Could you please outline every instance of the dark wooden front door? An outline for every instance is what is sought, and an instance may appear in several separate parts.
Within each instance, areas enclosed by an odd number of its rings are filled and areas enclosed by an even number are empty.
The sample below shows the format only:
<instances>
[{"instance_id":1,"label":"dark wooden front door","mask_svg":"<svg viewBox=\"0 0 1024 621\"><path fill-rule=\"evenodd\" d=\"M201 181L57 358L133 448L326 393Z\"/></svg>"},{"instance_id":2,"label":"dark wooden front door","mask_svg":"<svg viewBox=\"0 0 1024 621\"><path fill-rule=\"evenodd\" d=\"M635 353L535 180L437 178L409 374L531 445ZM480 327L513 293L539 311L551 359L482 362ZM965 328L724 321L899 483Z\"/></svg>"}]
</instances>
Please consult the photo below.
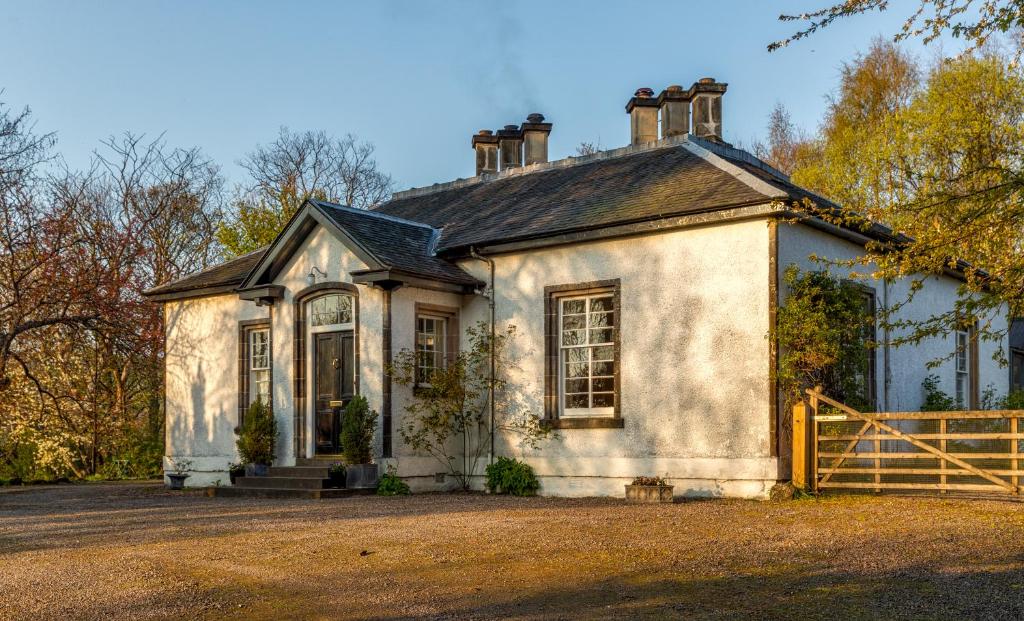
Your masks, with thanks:
<instances>
[{"instance_id":1,"label":"dark wooden front door","mask_svg":"<svg viewBox=\"0 0 1024 621\"><path fill-rule=\"evenodd\" d=\"M315 348L314 353L316 409L315 426L316 454L334 454L340 452L339 438L341 426L341 412L353 395L354 374L353 357L353 337L351 331L314 334Z\"/></svg>"}]
</instances>

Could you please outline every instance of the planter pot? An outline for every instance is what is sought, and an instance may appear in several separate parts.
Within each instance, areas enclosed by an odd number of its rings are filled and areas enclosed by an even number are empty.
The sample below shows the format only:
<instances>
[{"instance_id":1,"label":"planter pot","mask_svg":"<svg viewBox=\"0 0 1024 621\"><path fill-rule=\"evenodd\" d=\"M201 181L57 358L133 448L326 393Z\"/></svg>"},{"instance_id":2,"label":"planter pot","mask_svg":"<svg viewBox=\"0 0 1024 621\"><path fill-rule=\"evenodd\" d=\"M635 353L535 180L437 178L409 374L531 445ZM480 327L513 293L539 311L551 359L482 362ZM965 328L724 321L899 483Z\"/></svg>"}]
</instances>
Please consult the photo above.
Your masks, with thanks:
<instances>
[{"instance_id":1,"label":"planter pot","mask_svg":"<svg viewBox=\"0 0 1024 621\"><path fill-rule=\"evenodd\" d=\"M171 473L167 475L169 482L169 488L173 490L180 490L184 488L184 481L191 475L185 474L177 474Z\"/></svg>"},{"instance_id":2,"label":"planter pot","mask_svg":"<svg viewBox=\"0 0 1024 621\"><path fill-rule=\"evenodd\" d=\"M345 488L346 486L347 470L342 472L329 472L328 477L330 481L332 487L337 488Z\"/></svg>"},{"instance_id":3,"label":"planter pot","mask_svg":"<svg viewBox=\"0 0 1024 621\"><path fill-rule=\"evenodd\" d=\"M269 469L269 465L265 464L245 464L245 476L267 476Z\"/></svg>"},{"instance_id":4,"label":"planter pot","mask_svg":"<svg viewBox=\"0 0 1024 621\"><path fill-rule=\"evenodd\" d=\"M655 486L625 485L625 491L626 501L629 503L674 503L673 486Z\"/></svg>"},{"instance_id":5,"label":"planter pot","mask_svg":"<svg viewBox=\"0 0 1024 621\"><path fill-rule=\"evenodd\" d=\"M240 472L230 471L229 472L230 483L235 486L237 479L245 476L245 471Z\"/></svg>"},{"instance_id":6,"label":"planter pot","mask_svg":"<svg viewBox=\"0 0 1024 621\"><path fill-rule=\"evenodd\" d=\"M377 464L355 464L346 466L346 487L352 489L364 489L377 487L379 480L379 469Z\"/></svg>"}]
</instances>

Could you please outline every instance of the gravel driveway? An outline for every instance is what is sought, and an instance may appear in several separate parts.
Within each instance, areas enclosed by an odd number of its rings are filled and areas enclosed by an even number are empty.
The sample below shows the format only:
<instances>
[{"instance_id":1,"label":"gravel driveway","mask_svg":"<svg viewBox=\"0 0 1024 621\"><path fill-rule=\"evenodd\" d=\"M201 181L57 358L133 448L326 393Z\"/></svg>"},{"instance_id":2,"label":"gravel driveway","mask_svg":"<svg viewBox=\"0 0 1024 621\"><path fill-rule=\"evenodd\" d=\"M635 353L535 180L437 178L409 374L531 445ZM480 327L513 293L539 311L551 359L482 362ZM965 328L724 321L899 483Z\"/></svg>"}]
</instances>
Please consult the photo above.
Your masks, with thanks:
<instances>
[{"instance_id":1,"label":"gravel driveway","mask_svg":"<svg viewBox=\"0 0 1024 621\"><path fill-rule=\"evenodd\" d=\"M519 499L473 495L422 495L400 498L361 497L318 501L224 499L170 492L155 484L94 484L0 490L0 619L289 618L403 619L408 618L660 618L713 619L1024 618L1024 504L994 501L854 497L792 502L702 501L663 506L627 506L615 499Z\"/></svg>"}]
</instances>

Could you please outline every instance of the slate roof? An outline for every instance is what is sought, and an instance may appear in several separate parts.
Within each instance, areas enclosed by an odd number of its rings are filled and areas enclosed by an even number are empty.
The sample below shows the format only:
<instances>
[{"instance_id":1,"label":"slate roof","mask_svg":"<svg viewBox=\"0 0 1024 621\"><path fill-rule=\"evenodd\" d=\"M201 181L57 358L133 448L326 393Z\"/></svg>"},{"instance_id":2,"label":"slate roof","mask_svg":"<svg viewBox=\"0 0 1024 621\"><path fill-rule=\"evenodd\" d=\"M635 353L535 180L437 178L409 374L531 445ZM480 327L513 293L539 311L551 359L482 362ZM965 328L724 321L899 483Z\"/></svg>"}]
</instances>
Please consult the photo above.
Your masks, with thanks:
<instances>
[{"instance_id":1,"label":"slate roof","mask_svg":"<svg viewBox=\"0 0 1024 621\"><path fill-rule=\"evenodd\" d=\"M156 296L198 290L221 288L228 288L239 285L263 255L268 247L264 247L250 253L243 255L172 282L149 289L143 293L148 296Z\"/></svg>"},{"instance_id":2,"label":"slate roof","mask_svg":"<svg viewBox=\"0 0 1024 621\"><path fill-rule=\"evenodd\" d=\"M520 240L765 202L791 194L781 184L772 186L775 191L765 194L678 143L612 157L597 157L570 165L503 177L490 181L471 183L421 194L403 193L376 209L380 212L426 223L443 229L439 245L440 251L490 243Z\"/></svg>"},{"instance_id":3,"label":"slate roof","mask_svg":"<svg viewBox=\"0 0 1024 621\"><path fill-rule=\"evenodd\" d=\"M426 224L399 219L388 215L317 200L313 201L335 222L346 231L385 267L449 283L476 285L479 281L454 264L433 255L433 247L440 232Z\"/></svg>"},{"instance_id":4,"label":"slate roof","mask_svg":"<svg viewBox=\"0 0 1024 621\"><path fill-rule=\"evenodd\" d=\"M544 237L788 199L824 201L791 183L786 177L745 152L689 136L669 139L652 146L630 147L486 176L399 193L390 201L369 212L323 201L310 201L385 267L450 283L475 285L478 281L444 257L465 252L469 247ZM260 260L261 250L148 292L149 296L222 285L238 285Z\"/></svg>"}]
</instances>

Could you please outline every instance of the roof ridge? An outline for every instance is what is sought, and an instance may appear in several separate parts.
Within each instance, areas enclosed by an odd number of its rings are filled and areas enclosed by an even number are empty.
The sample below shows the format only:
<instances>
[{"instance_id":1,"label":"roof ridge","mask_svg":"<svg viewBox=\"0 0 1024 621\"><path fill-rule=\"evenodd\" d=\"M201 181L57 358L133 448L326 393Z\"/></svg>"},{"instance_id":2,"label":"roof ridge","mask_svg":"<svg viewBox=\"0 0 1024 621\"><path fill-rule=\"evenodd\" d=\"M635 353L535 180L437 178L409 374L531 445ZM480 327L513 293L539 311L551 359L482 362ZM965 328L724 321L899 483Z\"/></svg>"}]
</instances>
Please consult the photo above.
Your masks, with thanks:
<instances>
[{"instance_id":1,"label":"roof ridge","mask_svg":"<svg viewBox=\"0 0 1024 621\"><path fill-rule=\"evenodd\" d=\"M393 201L423 196L443 191L482 184L525 175L563 169L641 153L677 147L686 143L689 136L684 134L651 142L617 148L581 156L571 156L558 160L516 167L495 173L490 173L468 178L461 178L451 181L396 192L392 194L391 200L378 207L382 207Z\"/></svg>"},{"instance_id":2,"label":"roof ridge","mask_svg":"<svg viewBox=\"0 0 1024 621\"><path fill-rule=\"evenodd\" d=\"M415 226L432 230L439 230L434 227L426 223L405 219L371 209L362 209L318 199L309 199L321 206L355 214L366 215L399 223Z\"/></svg>"}]
</instances>

